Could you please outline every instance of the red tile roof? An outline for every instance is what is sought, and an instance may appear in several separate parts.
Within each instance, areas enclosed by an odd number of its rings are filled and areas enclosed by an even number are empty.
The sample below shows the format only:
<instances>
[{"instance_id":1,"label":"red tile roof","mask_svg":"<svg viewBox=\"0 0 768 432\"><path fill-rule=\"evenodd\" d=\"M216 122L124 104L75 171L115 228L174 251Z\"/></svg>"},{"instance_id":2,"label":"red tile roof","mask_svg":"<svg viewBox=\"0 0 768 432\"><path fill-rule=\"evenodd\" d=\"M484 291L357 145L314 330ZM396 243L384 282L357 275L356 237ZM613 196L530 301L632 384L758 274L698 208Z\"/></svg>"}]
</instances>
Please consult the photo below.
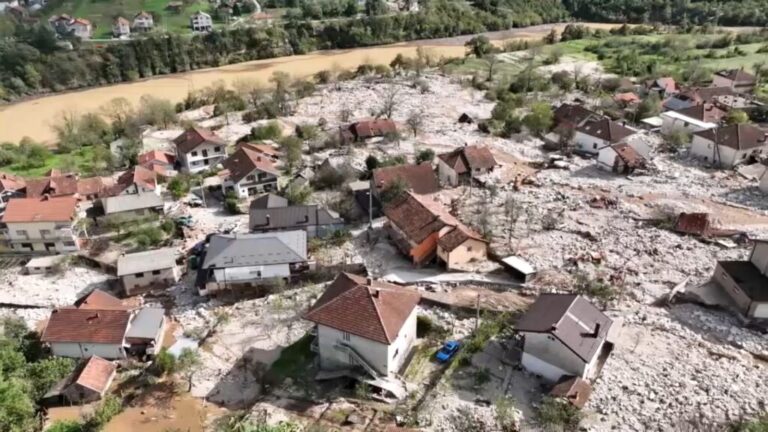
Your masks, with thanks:
<instances>
[{"instance_id":1,"label":"red tile roof","mask_svg":"<svg viewBox=\"0 0 768 432\"><path fill-rule=\"evenodd\" d=\"M60 308L53 311L49 319L47 326L42 335L41 340L46 343L61 342L96 343L103 344L122 344L132 314L126 310L93 309L81 308Z\"/></svg>"},{"instance_id":2,"label":"red tile roof","mask_svg":"<svg viewBox=\"0 0 768 432\"><path fill-rule=\"evenodd\" d=\"M710 230L710 222L708 213L681 213L678 217L675 225L674 230L681 233L695 235L708 235Z\"/></svg>"},{"instance_id":3,"label":"red tile roof","mask_svg":"<svg viewBox=\"0 0 768 432\"><path fill-rule=\"evenodd\" d=\"M257 170L279 176L280 173L269 158L265 155L259 153L247 147L242 147L222 162L223 168L229 172L230 181L237 183L250 174Z\"/></svg>"},{"instance_id":4,"label":"red tile roof","mask_svg":"<svg viewBox=\"0 0 768 432\"><path fill-rule=\"evenodd\" d=\"M0 192L8 190L11 191L16 190L23 189L26 185L24 178L10 174L2 172L0 172Z\"/></svg>"},{"instance_id":5,"label":"red tile roof","mask_svg":"<svg viewBox=\"0 0 768 432\"><path fill-rule=\"evenodd\" d=\"M635 168L641 167L645 165L645 159L632 147L625 143L621 143L610 146L616 153L619 157L627 166Z\"/></svg>"},{"instance_id":6,"label":"red tile roof","mask_svg":"<svg viewBox=\"0 0 768 432\"><path fill-rule=\"evenodd\" d=\"M93 390L99 393L104 393L109 385L117 369L114 363L97 356L93 356L82 362L77 371L75 371L73 384L77 384Z\"/></svg>"},{"instance_id":7,"label":"red tile roof","mask_svg":"<svg viewBox=\"0 0 768 432\"><path fill-rule=\"evenodd\" d=\"M175 156L171 153L158 150L153 150L143 153L138 156L138 164L144 166L147 164L154 162L160 162L165 164L172 165L175 161Z\"/></svg>"},{"instance_id":8,"label":"red tile roof","mask_svg":"<svg viewBox=\"0 0 768 432\"><path fill-rule=\"evenodd\" d=\"M753 84L757 81L755 76L747 72L742 69L732 69L728 70L723 70L716 72L716 75L730 80L736 82L740 82Z\"/></svg>"},{"instance_id":9,"label":"red tile roof","mask_svg":"<svg viewBox=\"0 0 768 432\"><path fill-rule=\"evenodd\" d=\"M74 219L76 215L77 200L73 197L66 197L52 198L45 197L41 198L13 198L9 200L2 221L6 223L19 222L59 222L70 221Z\"/></svg>"},{"instance_id":10,"label":"red tile roof","mask_svg":"<svg viewBox=\"0 0 768 432\"><path fill-rule=\"evenodd\" d=\"M104 196L114 196L118 195L133 185L153 190L156 188L157 182L157 175L154 171L142 166L134 166L119 176L115 184L115 185L104 191Z\"/></svg>"},{"instance_id":11,"label":"red tile roof","mask_svg":"<svg viewBox=\"0 0 768 432\"><path fill-rule=\"evenodd\" d=\"M363 139L375 137L397 132L396 124L391 119L376 119L374 120L370 120L360 121L352 124L348 127L349 131L353 133L357 139Z\"/></svg>"},{"instance_id":12,"label":"red tile roof","mask_svg":"<svg viewBox=\"0 0 768 432\"><path fill-rule=\"evenodd\" d=\"M488 147L482 146L472 145L459 148L451 152L438 155L438 157L458 174L468 173L468 169L491 169L498 165L493 155Z\"/></svg>"},{"instance_id":13,"label":"red tile roof","mask_svg":"<svg viewBox=\"0 0 768 432\"><path fill-rule=\"evenodd\" d=\"M370 281L363 277L341 272L304 316L307 320L384 344L391 344L396 338L402 327L420 300L419 294L384 282Z\"/></svg>"},{"instance_id":14,"label":"red tile roof","mask_svg":"<svg viewBox=\"0 0 768 432\"><path fill-rule=\"evenodd\" d=\"M569 377L554 386L550 392L550 396L564 399L576 407L582 409L589 399L592 389L589 382L579 377Z\"/></svg>"},{"instance_id":15,"label":"red tile roof","mask_svg":"<svg viewBox=\"0 0 768 432\"><path fill-rule=\"evenodd\" d=\"M280 151L271 145L267 144L251 143L245 142L240 144L241 147L245 147L257 152L262 153L269 156L273 158L279 158L282 154Z\"/></svg>"},{"instance_id":16,"label":"red tile roof","mask_svg":"<svg viewBox=\"0 0 768 432\"><path fill-rule=\"evenodd\" d=\"M78 193L78 180L76 176L72 175L62 175L58 176L52 176L39 179L32 179L27 181L26 194L27 198L38 198L44 195L54 196L61 196L74 195Z\"/></svg>"},{"instance_id":17,"label":"red tile roof","mask_svg":"<svg viewBox=\"0 0 768 432\"><path fill-rule=\"evenodd\" d=\"M114 310L130 310L132 307L127 306L119 299L102 290L96 289L86 296L75 302L75 306L81 309Z\"/></svg>"},{"instance_id":18,"label":"red tile roof","mask_svg":"<svg viewBox=\"0 0 768 432\"><path fill-rule=\"evenodd\" d=\"M674 111L680 114L700 121L715 123L719 123L725 116L726 112L709 103L705 103L697 105L681 109Z\"/></svg>"},{"instance_id":19,"label":"red tile roof","mask_svg":"<svg viewBox=\"0 0 768 432\"><path fill-rule=\"evenodd\" d=\"M208 143L216 145L226 146L226 142L211 131L207 129L198 127L191 127L173 140L173 141L180 153L188 153L204 143Z\"/></svg>"},{"instance_id":20,"label":"red tile roof","mask_svg":"<svg viewBox=\"0 0 768 432\"><path fill-rule=\"evenodd\" d=\"M646 87L650 89L662 89L668 93L674 93L677 89L677 85L675 80L671 77L664 77L653 80L646 81Z\"/></svg>"},{"instance_id":21,"label":"red tile roof","mask_svg":"<svg viewBox=\"0 0 768 432\"><path fill-rule=\"evenodd\" d=\"M405 182L412 191L419 194L428 194L436 192L440 189L439 182L430 163L426 162L418 165L412 164L402 165L373 169L373 181L378 190L382 190L394 183L399 179Z\"/></svg>"}]
</instances>

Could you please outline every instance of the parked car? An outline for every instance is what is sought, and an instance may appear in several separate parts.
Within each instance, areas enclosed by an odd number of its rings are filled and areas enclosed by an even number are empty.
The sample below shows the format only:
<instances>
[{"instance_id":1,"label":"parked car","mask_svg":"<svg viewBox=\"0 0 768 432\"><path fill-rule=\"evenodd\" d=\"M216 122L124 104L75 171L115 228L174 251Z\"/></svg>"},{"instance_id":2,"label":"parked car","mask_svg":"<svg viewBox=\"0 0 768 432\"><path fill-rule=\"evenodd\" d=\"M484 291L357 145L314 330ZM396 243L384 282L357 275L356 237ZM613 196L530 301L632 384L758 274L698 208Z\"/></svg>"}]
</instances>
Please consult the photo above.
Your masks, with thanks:
<instances>
[{"instance_id":1,"label":"parked car","mask_svg":"<svg viewBox=\"0 0 768 432\"><path fill-rule=\"evenodd\" d=\"M192 216L181 216L174 219L177 224L184 227L191 227L195 224L194 223Z\"/></svg>"},{"instance_id":2,"label":"parked car","mask_svg":"<svg viewBox=\"0 0 768 432\"><path fill-rule=\"evenodd\" d=\"M460 347L460 343L456 341L446 341L443 346L436 354L436 360L440 363L445 363L451 360L458 351Z\"/></svg>"},{"instance_id":3,"label":"parked car","mask_svg":"<svg viewBox=\"0 0 768 432\"><path fill-rule=\"evenodd\" d=\"M185 201L188 206L193 207L199 207L203 206L203 202L199 197L190 194Z\"/></svg>"}]
</instances>

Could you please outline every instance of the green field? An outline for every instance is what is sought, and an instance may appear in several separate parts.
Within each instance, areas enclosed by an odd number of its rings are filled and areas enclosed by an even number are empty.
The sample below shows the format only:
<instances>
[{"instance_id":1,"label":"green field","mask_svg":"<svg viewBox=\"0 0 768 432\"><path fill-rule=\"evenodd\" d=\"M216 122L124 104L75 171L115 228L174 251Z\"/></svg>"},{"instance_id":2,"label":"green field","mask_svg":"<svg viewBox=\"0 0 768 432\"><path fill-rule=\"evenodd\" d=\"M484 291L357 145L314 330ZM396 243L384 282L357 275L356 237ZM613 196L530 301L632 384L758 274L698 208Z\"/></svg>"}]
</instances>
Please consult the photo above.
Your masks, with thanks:
<instances>
[{"instance_id":1,"label":"green field","mask_svg":"<svg viewBox=\"0 0 768 432\"><path fill-rule=\"evenodd\" d=\"M53 168L59 168L69 171L71 168L76 167L74 171L83 175L87 175L92 172L93 152L93 147L83 147L69 154L52 153L46 160L44 165L40 167L30 168L18 163L0 167L0 171L17 175L28 178L33 177L41 177L48 171Z\"/></svg>"},{"instance_id":2,"label":"green field","mask_svg":"<svg viewBox=\"0 0 768 432\"><path fill-rule=\"evenodd\" d=\"M189 32L189 15L201 10L210 12L211 4L204 0L199 0L191 2L185 1L182 10L178 13L166 10L166 5L172 0L120 0L116 1L102 0L69 0L55 3L55 7L46 9L46 18L53 15L68 14L74 17L85 18L91 21L94 25L93 38L110 38L112 21L117 16L122 16L131 21L136 14L143 10L148 12L152 12L155 17L155 28L177 33Z\"/></svg>"}]
</instances>

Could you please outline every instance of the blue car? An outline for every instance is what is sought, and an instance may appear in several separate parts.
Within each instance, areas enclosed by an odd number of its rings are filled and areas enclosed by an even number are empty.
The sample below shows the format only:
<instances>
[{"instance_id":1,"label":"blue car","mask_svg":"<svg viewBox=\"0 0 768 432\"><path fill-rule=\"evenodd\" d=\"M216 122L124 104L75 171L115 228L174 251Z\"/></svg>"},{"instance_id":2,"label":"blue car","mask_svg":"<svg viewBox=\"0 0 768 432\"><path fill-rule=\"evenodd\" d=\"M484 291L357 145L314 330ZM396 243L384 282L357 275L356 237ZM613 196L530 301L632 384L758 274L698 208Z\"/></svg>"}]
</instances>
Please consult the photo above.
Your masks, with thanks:
<instances>
[{"instance_id":1,"label":"blue car","mask_svg":"<svg viewBox=\"0 0 768 432\"><path fill-rule=\"evenodd\" d=\"M440 363L445 363L451 360L451 359L456 353L459 350L460 346L459 342L455 341L447 341L443 346L436 354L436 360Z\"/></svg>"}]
</instances>

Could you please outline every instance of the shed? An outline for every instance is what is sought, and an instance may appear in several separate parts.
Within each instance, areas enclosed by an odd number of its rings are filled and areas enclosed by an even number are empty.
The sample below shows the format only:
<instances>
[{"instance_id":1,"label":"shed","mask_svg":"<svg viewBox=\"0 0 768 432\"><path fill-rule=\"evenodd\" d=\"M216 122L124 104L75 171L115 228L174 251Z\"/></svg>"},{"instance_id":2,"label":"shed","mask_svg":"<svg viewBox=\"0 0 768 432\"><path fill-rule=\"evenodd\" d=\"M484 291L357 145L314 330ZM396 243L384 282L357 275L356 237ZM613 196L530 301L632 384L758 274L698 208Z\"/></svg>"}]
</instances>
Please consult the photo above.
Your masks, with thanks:
<instances>
[{"instance_id":1,"label":"shed","mask_svg":"<svg viewBox=\"0 0 768 432\"><path fill-rule=\"evenodd\" d=\"M521 280L525 283L529 282L536 274L536 271L530 263L517 256L510 256L502 259L501 261L505 268L515 277Z\"/></svg>"},{"instance_id":2,"label":"shed","mask_svg":"<svg viewBox=\"0 0 768 432\"><path fill-rule=\"evenodd\" d=\"M25 270L27 274L40 274L52 271L57 265L65 260L67 256L61 255L55 255L51 256L45 256L32 258L25 266Z\"/></svg>"},{"instance_id":3,"label":"shed","mask_svg":"<svg viewBox=\"0 0 768 432\"><path fill-rule=\"evenodd\" d=\"M131 322L125 337L126 342L130 345L130 351L134 354L138 355L147 354L152 355L156 353L155 347L159 348L162 344L165 327L165 310L158 308L142 308L135 316Z\"/></svg>"}]
</instances>

